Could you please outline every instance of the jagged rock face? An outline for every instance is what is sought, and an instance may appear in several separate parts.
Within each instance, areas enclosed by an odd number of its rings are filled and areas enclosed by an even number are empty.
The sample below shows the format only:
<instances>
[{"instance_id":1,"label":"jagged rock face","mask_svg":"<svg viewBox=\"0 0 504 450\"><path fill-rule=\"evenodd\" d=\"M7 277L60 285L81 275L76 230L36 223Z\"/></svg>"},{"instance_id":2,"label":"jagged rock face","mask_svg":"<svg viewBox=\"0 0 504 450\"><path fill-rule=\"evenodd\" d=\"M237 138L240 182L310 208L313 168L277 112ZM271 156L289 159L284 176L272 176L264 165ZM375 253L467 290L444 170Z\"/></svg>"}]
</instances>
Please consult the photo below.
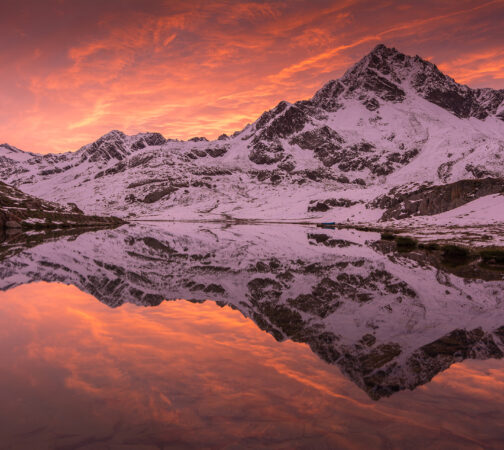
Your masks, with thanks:
<instances>
[{"instance_id":1,"label":"jagged rock face","mask_svg":"<svg viewBox=\"0 0 504 450\"><path fill-rule=\"evenodd\" d=\"M296 105L287 105L282 101L272 113L272 118L266 126L261 130L261 118L257 127L262 131L256 136L257 140L263 139L272 141L272 140L280 138L286 138L302 130L309 121L309 117L304 110Z\"/></svg>"},{"instance_id":2,"label":"jagged rock face","mask_svg":"<svg viewBox=\"0 0 504 450\"><path fill-rule=\"evenodd\" d=\"M249 159L253 162L259 165L267 164L267 165L276 163L283 160L285 156L284 150L280 143L274 143L267 145L261 142L258 142L253 145L252 151L250 152Z\"/></svg>"},{"instance_id":3,"label":"jagged rock face","mask_svg":"<svg viewBox=\"0 0 504 450\"><path fill-rule=\"evenodd\" d=\"M326 126L320 128L304 132L291 139L290 144L296 144L301 148L305 150L312 150L314 153L316 158L320 160L326 167L330 167L341 160L341 155L338 151L342 148L343 139L337 132Z\"/></svg>"},{"instance_id":4,"label":"jagged rock face","mask_svg":"<svg viewBox=\"0 0 504 450\"><path fill-rule=\"evenodd\" d=\"M504 90L474 89L457 84L453 79L443 74L435 65L416 56L412 57L404 55L393 48L388 48L383 45L378 45L374 50L342 78L350 86L350 90L359 88L362 84L360 80L364 79L364 90L374 92L383 100L394 101L404 101L405 94L401 86L410 86L425 99L447 110L461 118L473 117L482 120L491 115L496 115L498 108L504 100Z\"/></svg>"},{"instance_id":5,"label":"jagged rock face","mask_svg":"<svg viewBox=\"0 0 504 450\"><path fill-rule=\"evenodd\" d=\"M158 217L173 219L205 219L209 216L266 219L297 219L326 218L325 213L337 213L339 218L366 221L376 220L381 213L372 209L380 203L372 200L396 188L404 192L407 186L452 183L463 179L504 178L504 90L471 89L442 74L432 63L380 45L350 69L339 79L330 81L309 100L294 103L282 102L242 130L230 136L222 135L215 141L197 137L184 142L165 138L158 133L145 133L129 136L115 130L77 151L58 155L40 155L28 153L7 145L0 146L0 178L44 199L66 203L73 202L86 213ZM312 202L321 204L328 198L351 198L354 203L345 206L311 209ZM341 196L342 189L352 192Z\"/></svg>"},{"instance_id":6,"label":"jagged rock face","mask_svg":"<svg viewBox=\"0 0 504 450\"><path fill-rule=\"evenodd\" d=\"M112 159L123 160L127 152L124 143L126 136L125 134L119 131L112 131L91 144L82 149L81 148L82 155L82 159L89 159L90 162L94 162L102 160L104 161L108 161Z\"/></svg>"},{"instance_id":7,"label":"jagged rock face","mask_svg":"<svg viewBox=\"0 0 504 450\"><path fill-rule=\"evenodd\" d=\"M368 68L363 74L359 74L364 77L364 83L357 79L351 80L353 81L347 85L348 93L352 93L356 91L366 91L374 94L382 100L394 102L402 102L407 94L397 85L376 73L376 72ZM369 99L365 99L374 107L380 104L373 98Z\"/></svg>"},{"instance_id":8,"label":"jagged rock face","mask_svg":"<svg viewBox=\"0 0 504 450\"><path fill-rule=\"evenodd\" d=\"M133 151L142 149L148 146L158 146L166 143L166 139L159 133L142 133L135 136L131 139L122 132L117 130L113 130L102 137L93 143L83 147L77 152L81 154L81 161L98 162L121 161L127 157Z\"/></svg>"},{"instance_id":9,"label":"jagged rock face","mask_svg":"<svg viewBox=\"0 0 504 450\"><path fill-rule=\"evenodd\" d=\"M485 178L480 180L464 180L447 185L435 186L425 186L412 192L398 192L393 190L387 195L380 197L375 200L375 206L386 209L381 220L400 219L413 216L426 215L435 215L456 208L476 199L485 196L493 194L504 193L504 179Z\"/></svg>"},{"instance_id":10,"label":"jagged rock face","mask_svg":"<svg viewBox=\"0 0 504 450\"><path fill-rule=\"evenodd\" d=\"M326 84L313 96L312 101L314 105L317 105L324 110L329 112L333 112L339 110L343 105L337 101L340 96L345 90L345 85L341 81L337 80L332 80Z\"/></svg>"},{"instance_id":11,"label":"jagged rock face","mask_svg":"<svg viewBox=\"0 0 504 450\"><path fill-rule=\"evenodd\" d=\"M330 198L332 199L328 199L320 201L311 201L308 207L308 212L324 212L328 211L332 208L340 207L347 208L353 206L359 202L348 199L341 198L337 199Z\"/></svg>"},{"instance_id":12,"label":"jagged rock face","mask_svg":"<svg viewBox=\"0 0 504 450\"><path fill-rule=\"evenodd\" d=\"M144 148L148 146L157 146L162 145L166 143L166 139L159 133L145 133L143 136L139 137L139 139L131 145L132 149L137 150L135 149L140 149Z\"/></svg>"},{"instance_id":13,"label":"jagged rock face","mask_svg":"<svg viewBox=\"0 0 504 450\"><path fill-rule=\"evenodd\" d=\"M38 245L17 250L0 260L0 289L10 289L21 284L36 281L60 282L74 285L111 307L119 307L125 302L154 307L165 299L183 298L198 302L210 299L238 310L279 341L289 339L307 344L322 359L337 366L359 386L375 399L424 384L455 362L468 358L502 358L504 349L504 328L502 324L503 278L490 281L460 278L430 265L428 260L417 260L397 254L383 253L372 249L379 234L348 231L325 231L293 226L261 226L221 227L217 225L184 223L165 227L138 225L87 233L57 240L52 236L38 240Z\"/></svg>"}]
</instances>

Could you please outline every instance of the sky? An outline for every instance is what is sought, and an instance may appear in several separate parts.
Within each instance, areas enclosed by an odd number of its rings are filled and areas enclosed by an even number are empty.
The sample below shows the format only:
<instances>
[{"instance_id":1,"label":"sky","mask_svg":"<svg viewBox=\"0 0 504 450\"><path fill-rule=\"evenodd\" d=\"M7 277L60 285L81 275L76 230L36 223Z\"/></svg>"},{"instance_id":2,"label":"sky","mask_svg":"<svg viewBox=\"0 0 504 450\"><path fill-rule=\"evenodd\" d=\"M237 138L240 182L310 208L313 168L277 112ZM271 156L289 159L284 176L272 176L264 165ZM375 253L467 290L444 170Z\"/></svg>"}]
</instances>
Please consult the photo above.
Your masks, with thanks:
<instances>
[{"instance_id":1,"label":"sky","mask_svg":"<svg viewBox=\"0 0 504 450\"><path fill-rule=\"evenodd\" d=\"M167 138L187 139L196 136L212 138L241 129L282 100L295 101L309 98L327 81L338 77L380 42L411 55L417 54L435 63L444 72L459 82L474 87L504 88L504 0L482 1L456 0L398 1L317 0L240 1L218 0L0 0L0 143L6 142L24 150L45 153L75 150L113 129L118 129L128 134L147 131L160 132Z\"/></svg>"}]
</instances>

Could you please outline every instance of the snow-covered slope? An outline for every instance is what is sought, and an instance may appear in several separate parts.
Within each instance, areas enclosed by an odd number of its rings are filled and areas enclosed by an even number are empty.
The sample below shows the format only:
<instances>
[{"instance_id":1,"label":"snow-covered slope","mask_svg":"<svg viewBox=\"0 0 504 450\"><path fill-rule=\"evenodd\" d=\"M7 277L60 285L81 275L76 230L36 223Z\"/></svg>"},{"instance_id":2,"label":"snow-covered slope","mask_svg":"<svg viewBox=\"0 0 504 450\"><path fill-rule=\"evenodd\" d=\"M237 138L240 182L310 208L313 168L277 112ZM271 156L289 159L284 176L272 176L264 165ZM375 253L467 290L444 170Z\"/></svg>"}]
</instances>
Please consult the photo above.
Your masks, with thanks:
<instances>
[{"instance_id":1,"label":"snow-covered slope","mask_svg":"<svg viewBox=\"0 0 504 450\"><path fill-rule=\"evenodd\" d=\"M92 232L39 244L0 261L0 290L6 290L22 284L38 281L59 282L75 285L111 307L118 307L126 301L145 306L156 306L165 299L211 300L236 308L279 341L290 339L305 343L325 361L338 366L374 399L423 384L455 362L468 358L501 358L504 354L504 296L502 275L495 271L483 279L458 277L440 268L434 268L419 252L413 256L388 252L377 233L364 233L348 230L333 231L293 225L276 225L227 227L216 224L172 223L168 224L127 225L117 229Z\"/></svg>"},{"instance_id":2,"label":"snow-covered slope","mask_svg":"<svg viewBox=\"0 0 504 450\"><path fill-rule=\"evenodd\" d=\"M179 219L232 217L263 219L293 219L378 220L384 211L380 208L369 208L370 201L394 188L413 190L425 184L446 184L465 179L504 178L504 90L474 89L460 85L439 71L436 66L418 57L408 56L380 44L339 79L326 84L309 100L293 103L283 102L231 137L224 135L214 142L199 137L188 141L168 140L156 132L129 136L113 131L77 151L58 155L36 155L9 151L12 147L0 146L0 177L26 191L52 201L74 202L87 213L110 214Z\"/></svg>"}]
</instances>

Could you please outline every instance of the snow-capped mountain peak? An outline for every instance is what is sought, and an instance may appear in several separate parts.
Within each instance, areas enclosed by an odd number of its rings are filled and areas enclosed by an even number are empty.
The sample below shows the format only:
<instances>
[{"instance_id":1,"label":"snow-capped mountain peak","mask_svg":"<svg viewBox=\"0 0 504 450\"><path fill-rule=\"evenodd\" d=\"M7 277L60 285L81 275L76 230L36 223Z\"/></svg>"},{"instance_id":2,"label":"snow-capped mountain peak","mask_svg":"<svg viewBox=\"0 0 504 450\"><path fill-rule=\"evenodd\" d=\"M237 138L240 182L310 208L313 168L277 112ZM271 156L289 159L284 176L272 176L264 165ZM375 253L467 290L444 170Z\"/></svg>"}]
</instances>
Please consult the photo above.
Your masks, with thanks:
<instances>
[{"instance_id":1,"label":"snow-capped mountain peak","mask_svg":"<svg viewBox=\"0 0 504 450\"><path fill-rule=\"evenodd\" d=\"M475 117L482 120L489 116L494 116L501 112L504 101L504 90L480 89L472 89L467 86L458 84L454 79L442 73L436 65L418 56L408 56L393 48L389 48L381 44L363 58L352 68L345 73L341 80L350 90L354 89L362 83L367 90L375 90L383 100L402 101L405 95L404 91L411 90L425 99L451 112L461 118ZM383 80L387 80L395 86L391 86ZM504 120L504 115L499 115L500 120Z\"/></svg>"},{"instance_id":2,"label":"snow-capped mountain peak","mask_svg":"<svg viewBox=\"0 0 504 450\"><path fill-rule=\"evenodd\" d=\"M337 218L341 220L378 220L384 212L375 205L387 205L382 195L411 192L425 185L454 183L466 179L496 178L504 176L504 90L474 89L457 83L431 63L417 56L408 56L393 48L378 45L337 80L328 81L311 99L291 103L283 101L232 136L222 135L215 141L199 138L182 141L167 139L158 133L142 133L130 136L116 129L76 151L57 155L41 155L22 153L23 158L13 158L0 152L0 175L5 181L50 201L74 202L87 213L187 218L229 217L275 219Z\"/></svg>"}]
</instances>

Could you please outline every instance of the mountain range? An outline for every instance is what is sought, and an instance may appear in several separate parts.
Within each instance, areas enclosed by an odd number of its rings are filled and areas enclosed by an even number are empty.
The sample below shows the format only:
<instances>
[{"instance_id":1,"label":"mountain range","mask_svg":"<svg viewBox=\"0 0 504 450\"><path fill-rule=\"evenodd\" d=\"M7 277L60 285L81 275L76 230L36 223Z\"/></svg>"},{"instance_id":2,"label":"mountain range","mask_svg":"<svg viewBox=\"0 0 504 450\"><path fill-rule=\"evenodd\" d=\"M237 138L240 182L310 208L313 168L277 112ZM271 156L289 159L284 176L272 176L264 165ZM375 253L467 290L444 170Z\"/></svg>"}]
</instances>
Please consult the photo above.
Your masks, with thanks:
<instances>
[{"instance_id":1,"label":"mountain range","mask_svg":"<svg viewBox=\"0 0 504 450\"><path fill-rule=\"evenodd\" d=\"M283 101L243 129L230 136L224 134L214 141L199 137L184 141L168 139L157 133L142 133L130 136L115 130L73 152L45 155L27 152L7 144L0 145L0 178L25 192L51 202L74 203L87 214L164 219L214 219L229 218L275 220L326 220L361 222L389 221L415 216L440 214L489 195L496 206L504 204L504 90L474 89L458 84L429 61L405 55L393 48L378 45L340 78L327 82L311 99L291 103Z\"/></svg>"}]
</instances>

